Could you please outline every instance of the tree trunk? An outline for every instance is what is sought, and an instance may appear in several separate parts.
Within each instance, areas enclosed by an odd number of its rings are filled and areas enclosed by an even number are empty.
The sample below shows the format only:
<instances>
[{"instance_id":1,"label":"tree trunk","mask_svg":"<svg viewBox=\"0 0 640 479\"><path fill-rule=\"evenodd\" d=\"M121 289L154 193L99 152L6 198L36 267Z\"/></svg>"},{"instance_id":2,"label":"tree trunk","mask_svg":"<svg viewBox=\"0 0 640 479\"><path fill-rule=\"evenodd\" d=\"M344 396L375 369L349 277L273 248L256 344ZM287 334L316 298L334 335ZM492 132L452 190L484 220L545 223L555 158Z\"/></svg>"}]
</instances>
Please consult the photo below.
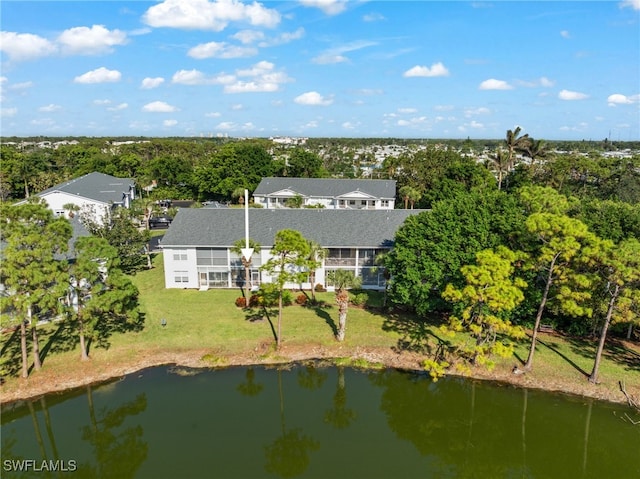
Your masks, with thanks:
<instances>
[{"instance_id":1,"label":"tree trunk","mask_svg":"<svg viewBox=\"0 0 640 479\"><path fill-rule=\"evenodd\" d=\"M24 320L22 319L20 329L21 327L21 342L22 364L22 378L28 378L28 359L27 340L26 325Z\"/></svg>"},{"instance_id":2,"label":"tree trunk","mask_svg":"<svg viewBox=\"0 0 640 479\"><path fill-rule=\"evenodd\" d=\"M282 290L280 290L278 304L279 311L278 312L278 323L277 330L276 345L276 349L278 350L280 349L281 341L281 326L282 318L283 298L283 294Z\"/></svg>"},{"instance_id":3,"label":"tree trunk","mask_svg":"<svg viewBox=\"0 0 640 479\"><path fill-rule=\"evenodd\" d=\"M339 321L338 330L336 335L337 341L343 341L345 337L346 329L346 323L348 307L348 292L340 290L336 295L336 299L338 304L339 310Z\"/></svg>"},{"instance_id":4,"label":"tree trunk","mask_svg":"<svg viewBox=\"0 0 640 479\"><path fill-rule=\"evenodd\" d=\"M79 336L81 352L81 360L84 361L90 360L87 351L84 332L84 324L81 318L79 316Z\"/></svg>"},{"instance_id":5,"label":"tree trunk","mask_svg":"<svg viewBox=\"0 0 640 479\"><path fill-rule=\"evenodd\" d=\"M620 286L616 285L614 292L612 294L609 304L605 322L602 329L592 372L588 379L590 383L596 384L601 358L605 343L608 329L610 324L614 307L620 291Z\"/></svg>"},{"instance_id":6,"label":"tree trunk","mask_svg":"<svg viewBox=\"0 0 640 479\"><path fill-rule=\"evenodd\" d=\"M52 449L54 459L59 461L59 455L56 444L52 426L51 421L50 415L48 409L44 396L40 398L40 403L42 410L44 414L45 422L45 426L50 444Z\"/></svg>"},{"instance_id":7,"label":"tree trunk","mask_svg":"<svg viewBox=\"0 0 640 479\"><path fill-rule=\"evenodd\" d=\"M32 338L33 344L32 346L33 350L34 368L36 371L41 369L42 365L40 357L39 344L37 333L37 329L35 325L32 325L31 329L32 331Z\"/></svg>"},{"instance_id":8,"label":"tree trunk","mask_svg":"<svg viewBox=\"0 0 640 479\"><path fill-rule=\"evenodd\" d=\"M532 339L529 354L526 362L524 366L524 370L530 370L532 366L536 343L538 330L546 304L550 287L553 281L553 275L555 263L559 255L559 253L553 257L550 266L546 284L542 299L537 313L532 335Z\"/></svg>"},{"instance_id":9,"label":"tree trunk","mask_svg":"<svg viewBox=\"0 0 640 479\"><path fill-rule=\"evenodd\" d=\"M633 331L633 327L634 327L633 323L630 323L627 332L626 339L629 340L631 339Z\"/></svg>"}]
</instances>

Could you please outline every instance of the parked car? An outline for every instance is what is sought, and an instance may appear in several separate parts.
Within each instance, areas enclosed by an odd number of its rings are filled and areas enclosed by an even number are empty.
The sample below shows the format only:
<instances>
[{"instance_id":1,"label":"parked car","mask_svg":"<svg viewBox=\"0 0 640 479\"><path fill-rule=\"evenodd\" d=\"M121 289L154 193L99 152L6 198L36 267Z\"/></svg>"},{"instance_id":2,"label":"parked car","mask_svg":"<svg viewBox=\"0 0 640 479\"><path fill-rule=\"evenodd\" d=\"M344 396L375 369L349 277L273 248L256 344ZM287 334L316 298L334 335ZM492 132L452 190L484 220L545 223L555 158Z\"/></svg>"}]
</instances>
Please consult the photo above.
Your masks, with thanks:
<instances>
[{"instance_id":1,"label":"parked car","mask_svg":"<svg viewBox=\"0 0 640 479\"><path fill-rule=\"evenodd\" d=\"M228 206L227 204L221 203L217 201L206 201L202 203L203 207L214 208L227 208Z\"/></svg>"},{"instance_id":2,"label":"parked car","mask_svg":"<svg viewBox=\"0 0 640 479\"><path fill-rule=\"evenodd\" d=\"M149 220L149 227L150 229L155 228L168 228L171 223L173 219L173 218L169 216L164 215L162 216L151 217Z\"/></svg>"}]
</instances>

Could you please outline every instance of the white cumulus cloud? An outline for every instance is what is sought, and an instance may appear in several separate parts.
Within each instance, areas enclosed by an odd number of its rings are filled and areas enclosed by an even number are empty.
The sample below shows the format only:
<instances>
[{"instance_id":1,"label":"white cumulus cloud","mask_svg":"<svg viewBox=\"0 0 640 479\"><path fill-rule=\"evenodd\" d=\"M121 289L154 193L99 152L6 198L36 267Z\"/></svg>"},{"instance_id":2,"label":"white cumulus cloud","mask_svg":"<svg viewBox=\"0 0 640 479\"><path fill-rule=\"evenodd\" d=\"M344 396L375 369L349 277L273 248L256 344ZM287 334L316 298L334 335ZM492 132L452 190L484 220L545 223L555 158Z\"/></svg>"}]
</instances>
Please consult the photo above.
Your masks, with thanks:
<instances>
[{"instance_id":1,"label":"white cumulus cloud","mask_svg":"<svg viewBox=\"0 0 640 479\"><path fill-rule=\"evenodd\" d=\"M174 112L178 110L177 108L162 101L154 101L143 106L142 110L146 112L165 113Z\"/></svg>"},{"instance_id":2,"label":"white cumulus cloud","mask_svg":"<svg viewBox=\"0 0 640 479\"><path fill-rule=\"evenodd\" d=\"M346 9L346 0L300 0L301 4L308 7L312 7L321 9L325 14L330 15L334 15L338 14L342 12Z\"/></svg>"},{"instance_id":3,"label":"white cumulus cloud","mask_svg":"<svg viewBox=\"0 0 640 479\"><path fill-rule=\"evenodd\" d=\"M128 108L129 105L126 103L121 103L113 107L108 107L107 110L112 111L120 111L125 109Z\"/></svg>"},{"instance_id":4,"label":"white cumulus cloud","mask_svg":"<svg viewBox=\"0 0 640 479\"><path fill-rule=\"evenodd\" d=\"M0 32L0 50L8 55L11 60L20 61L31 60L46 56L51 55L57 52L57 48L54 43L44 38L34 34L10 32Z\"/></svg>"},{"instance_id":5,"label":"white cumulus cloud","mask_svg":"<svg viewBox=\"0 0 640 479\"><path fill-rule=\"evenodd\" d=\"M628 96L621 94L611 94L607 99L608 106L612 106L636 103L640 101L640 95L636 95Z\"/></svg>"},{"instance_id":6,"label":"white cumulus cloud","mask_svg":"<svg viewBox=\"0 0 640 479\"><path fill-rule=\"evenodd\" d=\"M493 79L489 79L482 82L479 86L479 90L510 90L514 88L507 82L502 80Z\"/></svg>"},{"instance_id":7,"label":"white cumulus cloud","mask_svg":"<svg viewBox=\"0 0 640 479\"><path fill-rule=\"evenodd\" d=\"M257 2L250 4L245 4L236 0L166 0L149 8L143 16L143 21L153 27L163 27L220 31L227 27L230 22L246 22L252 25L271 28L277 26L281 20L281 14L276 10L267 8Z\"/></svg>"},{"instance_id":8,"label":"white cumulus cloud","mask_svg":"<svg viewBox=\"0 0 640 479\"><path fill-rule=\"evenodd\" d=\"M152 78L151 77L147 77L142 80L141 84L141 88L144 89L151 89L155 88L159 86L165 81L164 78L160 77L156 77Z\"/></svg>"},{"instance_id":9,"label":"white cumulus cloud","mask_svg":"<svg viewBox=\"0 0 640 479\"><path fill-rule=\"evenodd\" d=\"M294 99L295 103L302 105L321 106L327 106L333 103L333 99L331 98L324 97L319 93L315 91L309 91L311 92L306 92L298 96Z\"/></svg>"},{"instance_id":10,"label":"white cumulus cloud","mask_svg":"<svg viewBox=\"0 0 640 479\"><path fill-rule=\"evenodd\" d=\"M640 0L624 0L619 3L620 8L624 8L628 7L633 9L636 10L640 10Z\"/></svg>"},{"instance_id":11,"label":"white cumulus cloud","mask_svg":"<svg viewBox=\"0 0 640 479\"><path fill-rule=\"evenodd\" d=\"M447 68L440 62L434 64L430 67L417 65L408 70L404 72L403 77L435 77L448 76L449 72Z\"/></svg>"},{"instance_id":12,"label":"white cumulus cloud","mask_svg":"<svg viewBox=\"0 0 640 479\"><path fill-rule=\"evenodd\" d=\"M57 41L60 46L63 53L71 55L75 54L80 55L93 55L112 52L114 46L127 44L127 36L125 32L118 30L109 30L103 25L94 25L90 28L84 26L67 29L58 36Z\"/></svg>"},{"instance_id":13,"label":"white cumulus cloud","mask_svg":"<svg viewBox=\"0 0 640 479\"><path fill-rule=\"evenodd\" d=\"M116 82L120 81L121 77L121 73L116 70L110 70L104 67L99 68L88 72L82 75L75 77L74 80L75 83L91 84L100 83L112 82Z\"/></svg>"},{"instance_id":14,"label":"white cumulus cloud","mask_svg":"<svg viewBox=\"0 0 640 479\"><path fill-rule=\"evenodd\" d=\"M163 126L167 127L171 127L177 125L178 121L174 119L170 119L168 120L164 120L163 122Z\"/></svg>"},{"instance_id":15,"label":"white cumulus cloud","mask_svg":"<svg viewBox=\"0 0 640 479\"><path fill-rule=\"evenodd\" d=\"M188 51L188 56L197 59L216 58L225 59L246 57L255 56L258 52L257 48L240 46L234 45L230 45L225 42L211 42L195 46Z\"/></svg>"},{"instance_id":16,"label":"white cumulus cloud","mask_svg":"<svg viewBox=\"0 0 640 479\"><path fill-rule=\"evenodd\" d=\"M293 81L284 72L276 70L272 62L262 61L257 63L248 69L236 70L236 77L251 77L245 80L243 79L238 79L225 85L224 89L224 93L268 92L279 91L281 84Z\"/></svg>"},{"instance_id":17,"label":"white cumulus cloud","mask_svg":"<svg viewBox=\"0 0 640 479\"><path fill-rule=\"evenodd\" d=\"M559 92L558 97L559 99L564 100L572 101L573 100L580 100L588 98L588 95L581 93L564 89Z\"/></svg>"}]
</instances>

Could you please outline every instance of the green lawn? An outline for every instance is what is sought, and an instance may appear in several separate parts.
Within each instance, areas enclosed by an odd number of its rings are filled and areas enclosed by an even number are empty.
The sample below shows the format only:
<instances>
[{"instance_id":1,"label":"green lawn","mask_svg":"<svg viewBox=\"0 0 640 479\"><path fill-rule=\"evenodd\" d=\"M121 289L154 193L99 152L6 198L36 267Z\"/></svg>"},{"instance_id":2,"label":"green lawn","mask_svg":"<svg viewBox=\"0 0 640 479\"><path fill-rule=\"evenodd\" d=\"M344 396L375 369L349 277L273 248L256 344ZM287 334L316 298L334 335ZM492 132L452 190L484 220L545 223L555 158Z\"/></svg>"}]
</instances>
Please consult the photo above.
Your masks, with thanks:
<instances>
[{"instance_id":1,"label":"green lawn","mask_svg":"<svg viewBox=\"0 0 640 479\"><path fill-rule=\"evenodd\" d=\"M75 378L108 376L110 371L132 370L149 358L171 358L180 353L194 353L211 365L230 364L232 356L253 359L257 362L286 360L286 353L294 350L306 352L308 357L314 357L314 351L323 351L325 356L352 357L363 351L383 351L391 358L404 351L424 355L433 351L438 337L437 321L425 322L408 315L383 315L377 307L367 309L351 307L348 313L346 340L340 344L333 338L338 316L333 293L320 293L316 296L324 305L319 307L288 306L284 308L282 327L282 352L276 352L273 328L277 328L277 308L266 313L260 309L244 310L235 306L235 299L242 295L240 290L213 289L206 291L165 289L162 255L154 257L154 269L137 273L132 279L139 289L141 308L144 313L144 327L140 332L116 333L109 338L109 348L91 347L92 361L80 363L77 338L69 339L69 331L59 324L39 328L44 361L43 371L31 375L27 384L14 377L5 378L4 391L18 390L39 381L53 382L58 386ZM620 399L618 381L624 381L628 392L640 398L640 346L610 340L601 366L599 386L588 384L585 375L592 371L595 342L542 333L537 347L533 371L515 380L522 385ZM516 349L516 357L498 362L494 373L488 374L483 370L474 370L473 375L487 378L512 380L511 368L527 358L529 342L523 341ZM20 373L19 336L5 334L2 339L4 369ZM372 295L372 304L380 305L380 296ZM166 326L161 325L162 318L166 320Z\"/></svg>"}]
</instances>

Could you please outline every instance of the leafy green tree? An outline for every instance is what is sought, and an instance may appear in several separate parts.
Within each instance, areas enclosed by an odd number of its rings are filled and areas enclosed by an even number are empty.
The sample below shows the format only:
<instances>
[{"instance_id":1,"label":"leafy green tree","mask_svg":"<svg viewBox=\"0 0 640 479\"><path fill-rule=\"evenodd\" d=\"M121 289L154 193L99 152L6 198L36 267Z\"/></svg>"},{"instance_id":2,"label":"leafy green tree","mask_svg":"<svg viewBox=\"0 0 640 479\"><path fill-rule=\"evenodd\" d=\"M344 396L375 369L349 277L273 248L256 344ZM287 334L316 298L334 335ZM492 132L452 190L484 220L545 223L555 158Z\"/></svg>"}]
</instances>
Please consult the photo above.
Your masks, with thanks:
<instances>
[{"instance_id":1,"label":"leafy green tree","mask_svg":"<svg viewBox=\"0 0 640 479\"><path fill-rule=\"evenodd\" d=\"M289 208L297 209L302 207L304 203L304 198L300 195L296 195L292 197L287 199L285 203L285 206Z\"/></svg>"},{"instance_id":2,"label":"leafy green tree","mask_svg":"<svg viewBox=\"0 0 640 479\"><path fill-rule=\"evenodd\" d=\"M336 391L333 397L333 401L332 408L326 411L324 415L324 422L331 424L335 429L344 429L348 427L356 417L356 413L354 410L347 407L346 383L345 378L345 371L343 366L337 366L337 372L338 378Z\"/></svg>"},{"instance_id":3,"label":"leafy green tree","mask_svg":"<svg viewBox=\"0 0 640 479\"><path fill-rule=\"evenodd\" d=\"M614 321L633 321L638 316L634 309L640 305L640 241L633 239L628 239L617 245L607 241L603 245L598 259L602 281L609 299L606 305L606 311L596 352L593 369L589 377L590 382L597 383L600 363L609 327Z\"/></svg>"},{"instance_id":4,"label":"leafy green tree","mask_svg":"<svg viewBox=\"0 0 640 479\"><path fill-rule=\"evenodd\" d=\"M524 367L527 371L532 368L538 330L553 285L555 288L554 300L562 311L572 316L591 316L592 310L583 303L591 297L589 289L592 283L588 275L581 272L576 262L588 261L584 248L596 242L596 238L581 221L562 215L550 213L534 213L527 218L526 223L528 231L536 237L539 243L539 247L532 258L544 282L544 289L534 323L529 354Z\"/></svg>"},{"instance_id":5,"label":"leafy green tree","mask_svg":"<svg viewBox=\"0 0 640 479\"><path fill-rule=\"evenodd\" d=\"M524 331L521 327L512 325L508 315L524 298L523 288L527 285L521 278L515 277L516 263L522 260L517 253L499 245L495 250L488 249L478 252L476 256L476 264L466 265L461 268L466 284L460 288L450 284L444 289L443 298L454 303L454 315L450 316L448 325L443 327L444 331L452 332L469 331L473 343L465 342L459 346L459 350L474 364L485 365L491 369L494 365L491 356L510 357L513 353L513 344L503 339L508 338L524 338Z\"/></svg>"},{"instance_id":6,"label":"leafy green tree","mask_svg":"<svg viewBox=\"0 0 640 479\"><path fill-rule=\"evenodd\" d=\"M99 320L100 303L103 303L101 296L109 293L107 287L106 280L109 274L115 274L114 270L118 264L118 251L106 239L93 236L78 238L75 246L76 256L75 260L70 266L71 297L72 309L78 325L78 335L80 339L80 358L84 361L89 360L89 353L87 349L86 336L91 334L95 321Z\"/></svg>"},{"instance_id":7,"label":"leafy green tree","mask_svg":"<svg viewBox=\"0 0 640 479\"><path fill-rule=\"evenodd\" d=\"M236 241L230 251L240 256L241 262L245 269L244 286L244 294L247 299L248 297L247 293L248 289L252 287L251 282L251 272L252 258L247 259L243 256L242 251L246 245L246 239ZM249 248L253 249L254 253L261 251L261 245L256 241L249 237Z\"/></svg>"},{"instance_id":8,"label":"leafy green tree","mask_svg":"<svg viewBox=\"0 0 640 479\"><path fill-rule=\"evenodd\" d=\"M579 204L579 200L574 197L568 197L560 193L553 188L534 185L532 186L525 186L517 190L518 198L528 214L539 213L568 214L571 210L576 208Z\"/></svg>"},{"instance_id":9,"label":"leafy green tree","mask_svg":"<svg viewBox=\"0 0 640 479\"><path fill-rule=\"evenodd\" d=\"M495 190L491 192L462 192L452 199L434 203L432 211L408 217L396 233L394 247L386 257L384 265L390 276L389 301L411 307L421 315L438 308L447 306L441 298L441 294L447 284L461 285L463 280L460 270L461 266L473 263L477 252L500 245L515 248L524 232L525 217L516 198Z\"/></svg>"},{"instance_id":10,"label":"leafy green tree","mask_svg":"<svg viewBox=\"0 0 640 479\"><path fill-rule=\"evenodd\" d=\"M346 330L346 324L349 302L349 289L354 288L359 288L361 285L361 278L356 276L352 270L345 270L339 269L329 273L329 278L335 287L335 294L336 302L338 305L339 319L336 337L337 341L344 341Z\"/></svg>"},{"instance_id":11,"label":"leafy green tree","mask_svg":"<svg viewBox=\"0 0 640 479\"><path fill-rule=\"evenodd\" d=\"M273 176L276 165L263 143L250 141L226 143L203 162L195 167L193 177L196 188L201 197L215 197L230 198L233 191L237 188L247 189L252 192L258 185L263 177Z\"/></svg>"},{"instance_id":12,"label":"leafy green tree","mask_svg":"<svg viewBox=\"0 0 640 479\"><path fill-rule=\"evenodd\" d=\"M587 224L590 230L600 237L618 243L626 239L633 238L640 239L640 203L632 204L619 201L609 200L601 200L593 198L589 200L580 202L576 217Z\"/></svg>"},{"instance_id":13,"label":"leafy green tree","mask_svg":"<svg viewBox=\"0 0 640 479\"><path fill-rule=\"evenodd\" d=\"M71 224L65 219L60 217L56 218L43 200L34 198L21 205L12 206L4 204L0 206L0 239L7 244L2 252L2 262L0 274L9 293L5 299L7 307L11 308L20 322L22 359L22 377L26 378L28 374L26 322L30 324L32 339L34 369L39 370L41 366L41 361L37 330L38 321L58 312L59 305L58 298L65 295L69 283L64 261L55 256L66 251L72 235Z\"/></svg>"},{"instance_id":14,"label":"leafy green tree","mask_svg":"<svg viewBox=\"0 0 640 479\"><path fill-rule=\"evenodd\" d=\"M279 293L278 302L278 321L276 339L276 345L279 350L281 344L281 331L283 300L283 291L286 283L301 283L308 274L306 270L307 262L309 255L309 243L300 232L289 229L285 229L277 232L274 240L274 244L271 250L272 258L264 264L261 268L272 276L277 284Z\"/></svg>"},{"instance_id":15,"label":"leafy green tree","mask_svg":"<svg viewBox=\"0 0 640 479\"><path fill-rule=\"evenodd\" d=\"M148 230L141 231L133 224L130 211L124 208L116 208L109 216L104 223L98 223L92 220L87 216L83 216L83 222L91 234L106 239L110 245L117 249L120 263L120 268L127 273L131 273L145 268L148 264L145 254L148 243L150 238L150 234Z\"/></svg>"},{"instance_id":16,"label":"leafy green tree","mask_svg":"<svg viewBox=\"0 0 640 479\"><path fill-rule=\"evenodd\" d=\"M526 152L531 144L531 140L528 134L520 135L522 130L520 126L518 126L513 130L507 130L506 134L505 143L507 150L507 167L509 171L514 168L516 159L516 153Z\"/></svg>"},{"instance_id":17,"label":"leafy green tree","mask_svg":"<svg viewBox=\"0 0 640 479\"><path fill-rule=\"evenodd\" d=\"M327 174L323 167L322 160L316 153L297 147L291 151L286 163L286 176L292 177L309 178L317 178L326 177Z\"/></svg>"}]
</instances>

